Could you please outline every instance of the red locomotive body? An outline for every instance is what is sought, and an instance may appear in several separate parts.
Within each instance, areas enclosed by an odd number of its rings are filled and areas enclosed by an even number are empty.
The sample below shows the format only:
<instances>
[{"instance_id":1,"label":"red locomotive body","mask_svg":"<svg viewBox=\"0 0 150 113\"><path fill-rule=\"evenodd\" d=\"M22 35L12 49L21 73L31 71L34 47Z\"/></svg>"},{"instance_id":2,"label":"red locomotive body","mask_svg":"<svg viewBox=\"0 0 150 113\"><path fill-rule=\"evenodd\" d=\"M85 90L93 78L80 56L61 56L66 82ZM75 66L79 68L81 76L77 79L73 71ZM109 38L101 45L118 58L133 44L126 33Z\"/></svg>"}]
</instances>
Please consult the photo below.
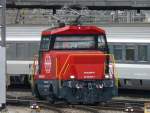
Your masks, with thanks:
<instances>
[{"instance_id":1,"label":"red locomotive body","mask_svg":"<svg viewBox=\"0 0 150 113\"><path fill-rule=\"evenodd\" d=\"M58 99L63 99L68 101L72 103L76 102L85 103L92 103L104 101L111 99L114 94L115 90L115 84L114 73L110 74L109 59L110 61L109 51L105 34L105 31L101 29L94 26L66 26L66 27L50 29L42 32L41 44L40 45L39 56L34 62L34 70L35 88L35 92L36 96L48 99L51 103Z\"/></svg>"}]
</instances>

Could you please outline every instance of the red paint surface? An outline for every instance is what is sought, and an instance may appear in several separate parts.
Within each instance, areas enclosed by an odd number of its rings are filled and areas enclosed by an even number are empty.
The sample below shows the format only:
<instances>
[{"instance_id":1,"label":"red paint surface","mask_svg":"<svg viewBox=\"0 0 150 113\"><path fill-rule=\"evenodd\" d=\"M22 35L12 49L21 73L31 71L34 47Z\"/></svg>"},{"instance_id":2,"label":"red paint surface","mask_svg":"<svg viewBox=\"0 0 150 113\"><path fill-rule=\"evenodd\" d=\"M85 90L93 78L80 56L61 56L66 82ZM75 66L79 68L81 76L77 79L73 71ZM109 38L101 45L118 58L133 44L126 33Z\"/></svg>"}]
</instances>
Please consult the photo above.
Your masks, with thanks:
<instances>
[{"instance_id":1,"label":"red paint surface","mask_svg":"<svg viewBox=\"0 0 150 113\"><path fill-rule=\"evenodd\" d=\"M58 51L49 51L51 52L44 53L43 56L42 60L41 71L40 75L37 75L35 79L56 79L65 80L69 80L71 75L74 75L76 80L90 79L104 79L104 75L105 71L104 72L105 65L105 61L106 57L102 52L96 51L62 51L64 52ZM50 56L51 60L51 68L49 73L45 67L45 65L48 65L44 63L48 55Z\"/></svg>"},{"instance_id":2,"label":"red paint surface","mask_svg":"<svg viewBox=\"0 0 150 113\"><path fill-rule=\"evenodd\" d=\"M95 26L65 26L67 27L58 28L50 30L46 30L42 32L42 35L46 35L44 36L51 35L57 35L55 34L60 35L68 35L75 34L73 35L78 34L76 35L81 34L79 35L88 34L105 34L105 31L102 29Z\"/></svg>"},{"instance_id":3,"label":"red paint surface","mask_svg":"<svg viewBox=\"0 0 150 113\"><path fill-rule=\"evenodd\" d=\"M74 75L76 80L90 79L104 79L105 70L104 72L106 57L102 52L98 51L89 50L75 51L70 51L72 50L66 51L61 51L57 50L57 51L52 50L54 51L44 52L43 52L41 61L38 63L41 63L41 67L40 65L41 70L40 73L35 73L34 71L34 77L36 80L40 79L44 79L48 80L53 79L69 80L71 75ZM102 29L98 28L95 26L65 26L67 27L46 30L42 32L42 35L46 36L55 35L74 35L91 34L96 35L101 34L105 34L105 31ZM34 64L33 66L36 67L38 66Z\"/></svg>"}]
</instances>

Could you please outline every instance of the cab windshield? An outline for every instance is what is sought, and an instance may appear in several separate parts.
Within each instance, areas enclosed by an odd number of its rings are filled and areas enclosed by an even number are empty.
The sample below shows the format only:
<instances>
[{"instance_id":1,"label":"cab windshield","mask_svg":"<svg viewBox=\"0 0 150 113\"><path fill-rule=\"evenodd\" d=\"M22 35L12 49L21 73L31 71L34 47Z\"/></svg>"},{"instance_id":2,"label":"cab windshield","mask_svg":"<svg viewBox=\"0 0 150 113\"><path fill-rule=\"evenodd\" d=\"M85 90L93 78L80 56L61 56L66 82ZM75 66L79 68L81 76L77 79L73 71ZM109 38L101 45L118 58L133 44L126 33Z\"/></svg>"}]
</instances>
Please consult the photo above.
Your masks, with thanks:
<instances>
[{"instance_id":1,"label":"cab windshield","mask_svg":"<svg viewBox=\"0 0 150 113\"><path fill-rule=\"evenodd\" d=\"M89 35L87 36L56 36L53 49L95 49L101 47L99 46L104 46L105 44L104 37L103 35L97 36L93 35L89 36Z\"/></svg>"}]
</instances>

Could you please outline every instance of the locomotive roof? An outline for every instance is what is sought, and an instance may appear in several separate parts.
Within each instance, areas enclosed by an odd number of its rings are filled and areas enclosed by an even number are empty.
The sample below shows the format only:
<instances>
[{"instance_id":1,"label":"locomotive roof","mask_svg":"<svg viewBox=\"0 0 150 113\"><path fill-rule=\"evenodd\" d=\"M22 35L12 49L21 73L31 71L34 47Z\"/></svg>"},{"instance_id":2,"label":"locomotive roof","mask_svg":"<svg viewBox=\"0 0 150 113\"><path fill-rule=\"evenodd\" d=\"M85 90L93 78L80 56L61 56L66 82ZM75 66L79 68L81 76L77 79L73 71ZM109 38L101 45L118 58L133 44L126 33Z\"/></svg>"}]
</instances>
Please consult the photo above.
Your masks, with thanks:
<instances>
[{"instance_id":1,"label":"locomotive roof","mask_svg":"<svg viewBox=\"0 0 150 113\"><path fill-rule=\"evenodd\" d=\"M65 26L65 27L50 29L48 29L42 32L42 35L65 35L78 34L76 35L81 34L81 35L84 34L82 35L87 34L105 34L105 31L102 29L95 26Z\"/></svg>"}]
</instances>

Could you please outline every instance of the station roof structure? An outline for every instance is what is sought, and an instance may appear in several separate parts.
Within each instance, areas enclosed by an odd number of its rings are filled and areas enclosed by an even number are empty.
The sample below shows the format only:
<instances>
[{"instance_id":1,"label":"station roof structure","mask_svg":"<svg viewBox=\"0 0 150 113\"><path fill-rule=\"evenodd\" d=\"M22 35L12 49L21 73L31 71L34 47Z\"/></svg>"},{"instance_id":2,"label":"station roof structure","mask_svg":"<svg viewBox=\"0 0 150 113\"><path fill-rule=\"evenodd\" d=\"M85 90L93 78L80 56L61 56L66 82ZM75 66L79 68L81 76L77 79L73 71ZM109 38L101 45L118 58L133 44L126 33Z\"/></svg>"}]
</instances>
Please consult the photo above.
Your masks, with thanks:
<instances>
[{"instance_id":1,"label":"station roof structure","mask_svg":"<svg viewBox=\"0 0 150 113\"><path fill-rule=\"evenodd\" d=\"M116 10L121 9L150 9L150 1L148 0L7 0L7 8L43 8L54 9L58 9L65 5L74 6L76 5L77 6L79 5L88 7L88 9L95 10L101 10L118 9ZM0 0L0 4L1 2L3 0Z\"/></svg>"}]
</instances>

